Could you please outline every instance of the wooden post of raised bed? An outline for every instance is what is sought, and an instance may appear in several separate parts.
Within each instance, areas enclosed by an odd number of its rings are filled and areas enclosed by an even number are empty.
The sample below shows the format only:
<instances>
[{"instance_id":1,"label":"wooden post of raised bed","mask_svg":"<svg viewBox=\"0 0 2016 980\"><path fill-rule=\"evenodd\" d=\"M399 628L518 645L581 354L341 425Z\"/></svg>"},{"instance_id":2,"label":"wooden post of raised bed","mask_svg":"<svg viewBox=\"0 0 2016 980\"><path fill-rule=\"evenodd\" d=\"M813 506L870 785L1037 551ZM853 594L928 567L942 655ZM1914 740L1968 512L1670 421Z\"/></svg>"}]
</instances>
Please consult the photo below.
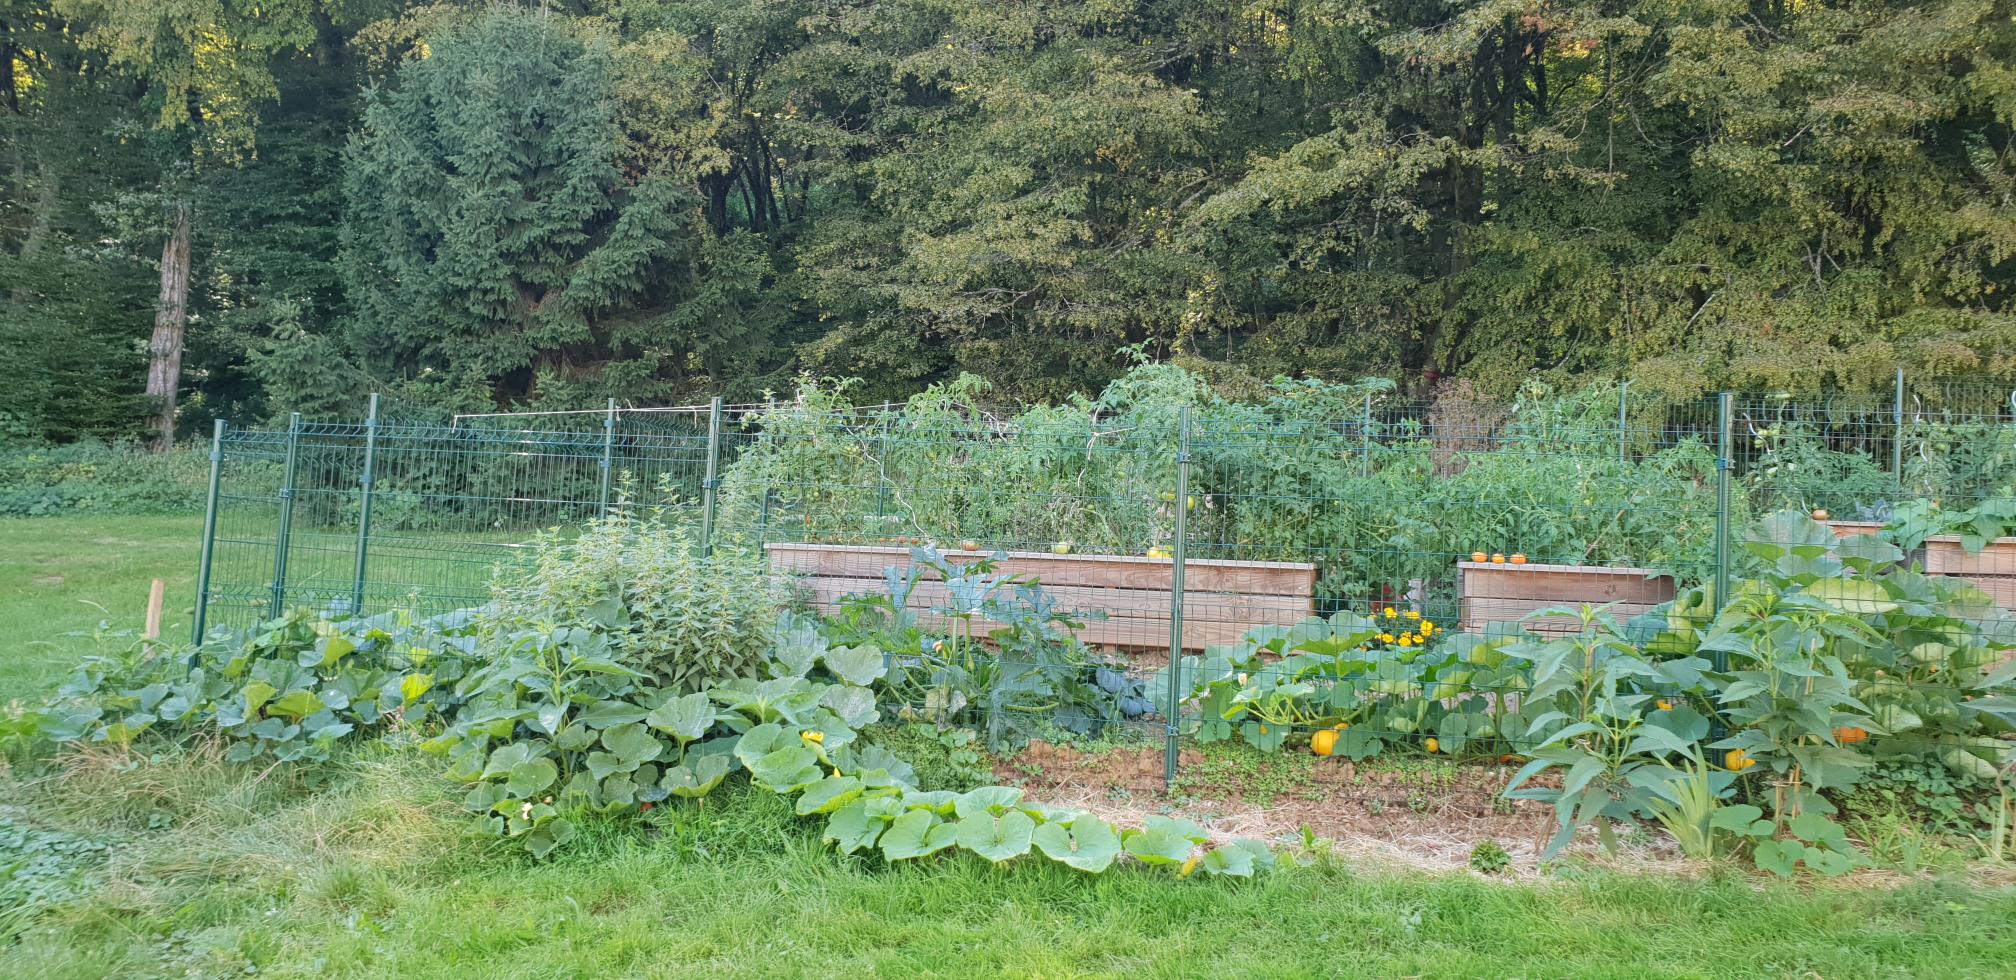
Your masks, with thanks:
<instances>
[{"instance_id":1,"label":"wooden post of raised bed","mask_svg":"<svg viewBox=\"0 0 2016 980\"><path fill-rule=\"evenodd\" d=\"M1165 710L1165 790L1173 792L1179 759L1180 713L1185 691L1182 681L1183 635L1183 616L1187 551L1187 520L1189 493L1190 445L1190 408L1187 404L1180 410L1176 484L1173 508L1175 513L1170 614L1169 676Z\"/></svg>"}]
</instances>

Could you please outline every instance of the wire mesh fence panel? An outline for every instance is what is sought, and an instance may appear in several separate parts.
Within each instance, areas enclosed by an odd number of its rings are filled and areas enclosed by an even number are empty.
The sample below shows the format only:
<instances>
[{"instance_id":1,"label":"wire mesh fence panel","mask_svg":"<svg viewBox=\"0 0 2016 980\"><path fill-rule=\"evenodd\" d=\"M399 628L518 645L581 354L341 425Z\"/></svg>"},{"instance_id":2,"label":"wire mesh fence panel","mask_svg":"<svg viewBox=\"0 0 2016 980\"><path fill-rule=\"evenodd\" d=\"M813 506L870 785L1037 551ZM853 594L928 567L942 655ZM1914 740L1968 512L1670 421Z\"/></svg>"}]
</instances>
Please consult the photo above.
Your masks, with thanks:
<instances>
[{"instance_id":1,"label":"wire mesh fence panel","mask_svg":"<svg viewBox=\"0 0 2016 980\"><path fill-rule=\"evenodd\" d=\"M2016 415L1990 392L1928 385L1851 398L1749 393L1671 404L1620 387L1500 402L1462 392L1430 402L1399 398L1387 387L1282 383L1254 402L1225 403L1186 392L1148 392L1136 400L1002 411L944 393L866 409L815 398L757 405L465 417L448 424L303 424L226 434L208 595L212 625L243 626L292 605L441 612L486 602L496 570L523 560L542 531L564 538L614 507L656 509L691 528L701 547L762 565L789 589L787 606L841 643L878 650L894 673L883 689L891 717L972 726L995 745L1040 737L1166 737L1175 710L1181 737L1361 757L1388 747L1497 755L1534 727L1527 700L1539 659L1582 651L1597 620L1639 647L1696 630L1772 575L1852 578L1896 563L1957 580L1928 586L1927 642L1972 652L1984 631L2006 631L2016 592ZM1974 670L1924 649L1896 671L1936 687L1938 670Z\"/></svg>"}]
</instances>

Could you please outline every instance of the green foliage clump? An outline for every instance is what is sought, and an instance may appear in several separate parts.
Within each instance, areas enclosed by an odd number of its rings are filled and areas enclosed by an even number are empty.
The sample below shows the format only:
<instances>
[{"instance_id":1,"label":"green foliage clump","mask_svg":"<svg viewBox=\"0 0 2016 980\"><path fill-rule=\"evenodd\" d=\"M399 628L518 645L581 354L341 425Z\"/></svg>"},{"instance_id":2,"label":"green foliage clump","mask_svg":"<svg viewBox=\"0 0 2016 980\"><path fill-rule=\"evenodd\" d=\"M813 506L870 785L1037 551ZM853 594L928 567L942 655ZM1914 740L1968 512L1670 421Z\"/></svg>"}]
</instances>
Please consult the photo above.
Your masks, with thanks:
<instances>
[{"instance_id":1,"label":"green foliage clump","mask_svg":"<svg viewBox=\"0 0 2016 980\"><path fill-rule=\"evenodd\" d=\"M42 516L73 512L108 514L154 514L202 512L207 487L208 453L191 449L157 453L134 446L82 442L58 447L0 448L0 517Z\"/></svg>"},{"instance_id":2,"label":"green foliage clump","mask_svg":"<svg viewBox=\"0 0 2016 980\"><path fill-rule=\"evenodd\" d=\"M757 676L770 647L780 593L759 559L726 547L708 554L680 508L636 508L622 503L572 536L549 531L537 537L524 574L498 577L484 621L491 641L530 624L576 629L604 638L626 666L649 675L665 686L688 691L738 677Z\"/></svg>"},{"instance_id":3,"label":"green foliage clump","mask_svg":"<svg viewBox=\"0 0 2016 980\"><path fill-rule=\"evenodd\" d=\"M993 782L994 775L976 734L970 729L958 727L942 727L922 722L881 725L862 731L862 742L883 748L912 767L916 784L920 789L962 792Z\"/></svg>"}]
</instances>

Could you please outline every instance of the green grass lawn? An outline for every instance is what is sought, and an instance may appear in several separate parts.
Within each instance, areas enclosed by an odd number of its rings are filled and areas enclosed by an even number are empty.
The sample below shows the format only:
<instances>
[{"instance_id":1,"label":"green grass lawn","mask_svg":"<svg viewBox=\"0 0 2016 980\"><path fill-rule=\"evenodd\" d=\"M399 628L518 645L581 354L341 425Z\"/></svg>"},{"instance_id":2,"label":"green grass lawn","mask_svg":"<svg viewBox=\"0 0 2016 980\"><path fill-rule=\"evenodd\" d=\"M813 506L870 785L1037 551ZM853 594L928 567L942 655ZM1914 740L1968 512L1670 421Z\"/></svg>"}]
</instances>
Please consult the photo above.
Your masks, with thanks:
<instances>
[{"instance_id":1,"label":"green grass lawn","mask_svg":"<svg viewBox=\"0 0 2016 980\"><path fill-rule=\"evenodd\" d=\"M91 635L102 625L138 637L152 578L167 580L163 636L179 641L188 639L202 522L198 517L64 517L0 520L0 638L0 702L39 695L55 687L81 657L100 646Z\"/></svg>"},{"instance_id":2,"label":"green grass lawn","mask_svg":"<svg viewBox=\"0 0 2016 980\"><path fill-rule=\"evenodd\" d=\"M211 750L172 750L153 758L101 749L0 769L0 977L308 976L365 977L805 976L1448 977L2016 977L2016 890L1945 876L1784 883L1736 873L1733 865L1701 878L1622 873L1569 863L1545 881L1506 882L1470 874L1423 874L1323 859L1242 882L1124 868L1092 878L1040 861L997 868L970 856L898 867L833 854L779 797L742 789L637 817L590 820L579 842L545 865L472 836L439 760L410 747L375 742L320 768L225 765ZM49 688L88 646L63 631L137 624L150 577L171 579L171 629L186 629L197 521L99 517L0 523L0 623L11 628L4 697L29 697Z\"/></svg>"}]
</instances>

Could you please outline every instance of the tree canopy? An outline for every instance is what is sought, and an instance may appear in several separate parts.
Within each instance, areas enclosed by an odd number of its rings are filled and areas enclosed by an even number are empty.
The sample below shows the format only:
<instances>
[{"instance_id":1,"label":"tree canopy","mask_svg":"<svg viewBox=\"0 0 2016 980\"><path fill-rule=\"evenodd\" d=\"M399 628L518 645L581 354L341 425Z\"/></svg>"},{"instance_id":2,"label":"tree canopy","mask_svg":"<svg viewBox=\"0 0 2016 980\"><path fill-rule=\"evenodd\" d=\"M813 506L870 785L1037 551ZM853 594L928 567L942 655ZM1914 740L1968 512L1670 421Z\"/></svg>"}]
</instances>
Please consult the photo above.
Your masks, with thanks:
<instances>
[{"instance_id":1,"label":"tree canopy","mask_svg":"<svg viewBox=\"0 0 2016 980\"><path fill-rule=\"evenodd\" d=\"M0 286L0 437L122 436L147 424L141 386L157 262L176 206L192 214L181 425L189 432L211 415L353 410L372 389L443 409L671 402L784 388L800 373L861 378L864 395L898 396L969 369L999 380L1005 397L1046 400L1095 389L1128 367L1123 347L1234 376L1466 378L1486 392L1592 374L1681 398L1722 387L1875 389L1895 372L2016 381L2016 18L2008 1L1501 0L1064 2L1057 0L552 0L520 3L381 0L0 0Z\"/></svg>"}]
</instances>

